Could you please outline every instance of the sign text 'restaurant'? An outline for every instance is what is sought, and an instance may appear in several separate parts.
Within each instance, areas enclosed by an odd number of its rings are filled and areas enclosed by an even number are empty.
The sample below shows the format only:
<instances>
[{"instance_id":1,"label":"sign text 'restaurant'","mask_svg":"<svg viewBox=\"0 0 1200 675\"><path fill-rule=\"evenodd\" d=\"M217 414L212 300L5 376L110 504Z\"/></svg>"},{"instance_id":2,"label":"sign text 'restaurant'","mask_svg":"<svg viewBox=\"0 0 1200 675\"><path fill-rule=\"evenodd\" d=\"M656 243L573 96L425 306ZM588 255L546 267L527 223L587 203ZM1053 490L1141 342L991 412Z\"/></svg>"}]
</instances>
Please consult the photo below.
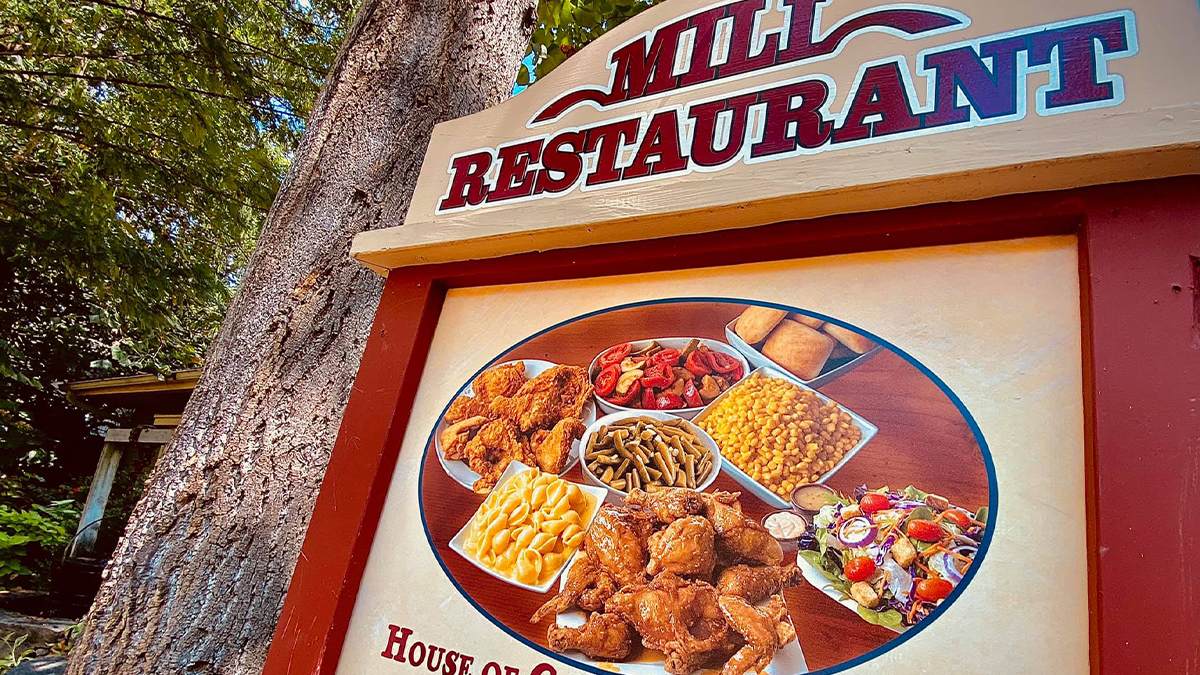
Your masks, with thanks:
<instances>
[{"instance_id":1,"label":"sign text 'restaurant'","mask_svg":"<svg viewBox=\"0 0 1200 675\"><path fill-rule=\"evenodd\" d=\"M521 139L507 144L460 153L450 160L448 188L438 204L439 213L553 196L727 167L733 164L772 161L844 147L1023 119L1027 115L1027 76L1042 70L1049 80L1035 92L1036 114L1046 116L1120 104L1124 99L1123 79L1108 71L1108 61L1137 53L1134 14L1120 11L1038 26L927 49L917 54L914 72L903 55L861 64L839 108L834 109L837 84L826 74L807 74L753 88ZM545 125L582 105L604 110L727 81L836 57L848 39L872 30L915 40L969 26L969 17L945 9L907 5L885 6L850 16L826 30L820 24L820 7L829 0L738 0L672 20L614 49L609 56L609 86L572 88L542 108L527 125L530 129ZM759 30L761 13L780 10L788 17L781 28ZM918 81L924 84L924 102L918 96Z\"/></svg>"}]
</instances>

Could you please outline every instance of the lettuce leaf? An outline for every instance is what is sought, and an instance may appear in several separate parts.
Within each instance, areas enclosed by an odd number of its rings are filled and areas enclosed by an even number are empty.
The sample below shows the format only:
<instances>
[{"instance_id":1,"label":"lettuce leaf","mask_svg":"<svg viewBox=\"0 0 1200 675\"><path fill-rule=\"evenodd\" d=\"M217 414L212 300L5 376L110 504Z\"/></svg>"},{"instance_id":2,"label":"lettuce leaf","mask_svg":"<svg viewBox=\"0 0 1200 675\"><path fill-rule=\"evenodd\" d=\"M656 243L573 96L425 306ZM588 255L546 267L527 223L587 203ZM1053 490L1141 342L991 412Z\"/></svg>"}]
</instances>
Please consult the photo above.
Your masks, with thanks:
<instances>
[{"instance_id":1,"label":"lettuce leaf","mask_svg":"<svg viewBox=\"0 0 1200 675\"><path fill-rule=\"evenodd\" d=\"M873 624L895 629L900 629L903 625L903 617L900 612L894 609L889 609L881 611L874 610L858 605L857 612L862 618L868 622Z\"/></svg>"}]
</instances>

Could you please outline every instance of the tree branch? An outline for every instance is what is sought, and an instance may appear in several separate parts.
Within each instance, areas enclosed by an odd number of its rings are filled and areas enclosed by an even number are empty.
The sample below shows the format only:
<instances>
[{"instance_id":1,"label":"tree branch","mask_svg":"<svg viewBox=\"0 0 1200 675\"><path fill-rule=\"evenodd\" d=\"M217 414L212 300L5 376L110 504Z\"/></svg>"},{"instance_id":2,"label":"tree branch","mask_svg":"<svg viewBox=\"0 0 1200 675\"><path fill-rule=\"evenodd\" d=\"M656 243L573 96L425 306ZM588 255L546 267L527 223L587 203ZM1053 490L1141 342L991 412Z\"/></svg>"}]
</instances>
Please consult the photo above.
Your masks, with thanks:
<instances>
[{"instance_id":1,"label":"tree branch","mask_svg":"<svg viewBox=\"0 0 1200 675\"><path fill-rule=\"evenodd\" d=\"M104 83L124 86L191 93L245 104L261 111L289 117L296 119L303 119L293 113L268 105L264 105L249 99L198 88L168 83L139 81L116 77L92 75L84 73L69 73L39 70L9 69L0 69L0 74L5 74L34 77L53 77L84 80L94 84Z\"/></svg>"},{"instance_id":2,"label":"tree branch","mask_svg":"<svg viewBox=\"0 0 1200 675\"><path fill-rule=\"evenodd\" d=\"M239 40L235 38L175 17L164 15L141 8L125 5L109 0L87 0L95 4L178 25L207 34L220 39L249 48L255 51L317 74L322 75L309 65L272 52L257 45Z\"/></svg>"}]
</instances>

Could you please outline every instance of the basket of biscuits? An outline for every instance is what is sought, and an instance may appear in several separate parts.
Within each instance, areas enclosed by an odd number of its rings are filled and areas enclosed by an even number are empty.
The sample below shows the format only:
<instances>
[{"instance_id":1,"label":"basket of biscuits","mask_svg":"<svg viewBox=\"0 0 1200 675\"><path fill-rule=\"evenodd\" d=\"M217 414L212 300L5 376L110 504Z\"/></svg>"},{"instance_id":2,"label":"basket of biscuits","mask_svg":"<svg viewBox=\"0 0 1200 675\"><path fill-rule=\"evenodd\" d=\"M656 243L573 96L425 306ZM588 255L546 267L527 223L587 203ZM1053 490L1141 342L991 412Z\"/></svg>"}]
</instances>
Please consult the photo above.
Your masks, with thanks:
<instances>
[{"instance_id":1,"label":"basket of biscuits","mask_svg":"<svg viewBox=\"0 0 1200 675\"><path fill-rule=\"evenodd\" d=\"M751 305L725 327L727 341L755 368L769 367L781 370L812 387L818 387L838 377L861 364L881 349L870 337L816 315L757 305Z\"/></svg>"}]
</instances>

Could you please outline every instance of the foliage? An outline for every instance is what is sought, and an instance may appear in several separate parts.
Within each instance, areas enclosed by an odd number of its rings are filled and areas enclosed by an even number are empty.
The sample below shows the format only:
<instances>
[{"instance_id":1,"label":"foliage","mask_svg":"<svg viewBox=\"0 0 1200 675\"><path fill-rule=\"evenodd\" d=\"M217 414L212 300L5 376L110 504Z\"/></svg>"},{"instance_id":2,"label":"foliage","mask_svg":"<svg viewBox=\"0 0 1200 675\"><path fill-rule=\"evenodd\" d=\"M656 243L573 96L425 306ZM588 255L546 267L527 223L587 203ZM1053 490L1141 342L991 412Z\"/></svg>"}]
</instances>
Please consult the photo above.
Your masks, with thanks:
<instances>
[{"instance_id":1,"label":"foliage","mask_svg":"<svg viewBox=\"0 0 1200 675\"><path fill-rule=\"evenodd\" d=\"M663 0L539 0L537 22L528 55L522 62L518 75L518 85L526 85L550 72L569 56L626 20Z\"/></svg>"},{"instance_id":2,"label":"foliage","mask_svg":"<svg viewBox=\"0 0 1200 675\"><path fill-rule=\"evenodd\" d=\"M47 490L90 471L95 455L80 451L79 442L103 424L120 421L120 410L83 411L69 404L57 385L63 381L144 371L160 372L197 365L218 324L273 198L321 82L331 64L352 7L349 0L8 0L0 3L0 326L6 327L0 338L0 481L26 475ZM79 456L82 466L63 466Z\"/></svg>"},{"instance_id":3,"label":"foliage","mask_svg":"<svg viewBox=\"0 0 1200 675\"><path fill-rule=\"evenodd\" d=\"M84 621L82 620L73 624L63 631L55 642L49 646L49 653L58 656L66 656L77 641L83 631L84 625Z\"/></svg>"},{"instance_id":4,"label":"foliage","mask_svg":"<svg viewBox=\"0 0 1200 675\"><path fill-rule=\"evenodd\" d=\"M0 672L6 672L10 669L14 668L31 657L33 650L25 645L28 638L28 634L19 634L8 632L0 635Z\"/></svg>"},{"instance_id":5,"label":"foliage","mask_svg":"<svg viewBox=\"0 0 1200 675\"><path fill-rule=\"evenodd\" d=\"M71 500L61 500L45 506L37 506L24 510L16 510L6 506L0 506L0 581L9 582L20 580L44 582L50 567L69 542L79 517L79 511Z\"/></svg>"}]
</instances>

